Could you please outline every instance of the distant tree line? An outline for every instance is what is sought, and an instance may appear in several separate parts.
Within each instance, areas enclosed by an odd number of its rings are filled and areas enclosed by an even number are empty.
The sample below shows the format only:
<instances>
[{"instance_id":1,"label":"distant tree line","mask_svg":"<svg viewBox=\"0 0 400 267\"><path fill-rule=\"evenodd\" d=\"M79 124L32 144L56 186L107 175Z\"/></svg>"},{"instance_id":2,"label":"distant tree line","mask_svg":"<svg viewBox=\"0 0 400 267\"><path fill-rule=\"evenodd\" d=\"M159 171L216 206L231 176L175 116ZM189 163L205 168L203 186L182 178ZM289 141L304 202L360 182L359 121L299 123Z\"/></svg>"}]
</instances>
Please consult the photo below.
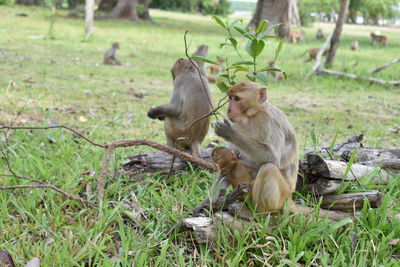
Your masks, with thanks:
<instances>
[{"instance_id":1,"label":"distant tree line","mask_svg":"<svg viewBox=\"0 0 400 267\"><path fill-rule=\"evenodd\" d=\"M362 18L362 22L365 24L378 24L380 20L386 19L387 20L393 19L400 16L400 0L350 0L349 9L347 20L348 23L358 23L357 18ZM299 0L299 10L302 23L305 24L310 21L323 21L334 22L337 18L337 12L339 4L339 0Z\"/></svg>"},{"instance_id":2,"label":"distant tree line","mask_svg":"<svg viewBox=\"0 0 400 267\"><path fill-rule=\"evenodd\" d=\"M199 12L205 14L228 15L230 11L230 3L226 0L150 0L149 7L153 8L157 8L165 10L172 10L186 12Z\"/></svg>"}]
</instances>

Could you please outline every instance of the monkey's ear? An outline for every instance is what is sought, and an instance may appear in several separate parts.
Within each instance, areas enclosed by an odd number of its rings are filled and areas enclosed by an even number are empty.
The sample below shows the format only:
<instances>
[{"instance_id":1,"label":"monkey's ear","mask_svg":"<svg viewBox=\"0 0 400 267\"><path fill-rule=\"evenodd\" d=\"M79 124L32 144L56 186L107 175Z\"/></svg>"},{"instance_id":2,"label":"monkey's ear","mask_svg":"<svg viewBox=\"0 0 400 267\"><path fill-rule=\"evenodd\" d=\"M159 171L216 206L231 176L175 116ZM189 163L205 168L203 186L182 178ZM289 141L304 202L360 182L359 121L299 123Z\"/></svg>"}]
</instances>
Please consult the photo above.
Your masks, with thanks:
<instances>
[{"instance_id":1,"label":"monkey's ear","mask_svg":"<svg viewBox=\"0 0 400 267\"><path fill-rule=\"evenodd\" d=\"M262 103L266 101L267 99L267 87L261 87L259 90L259 102Z\"/></svg>"}]
</instances>

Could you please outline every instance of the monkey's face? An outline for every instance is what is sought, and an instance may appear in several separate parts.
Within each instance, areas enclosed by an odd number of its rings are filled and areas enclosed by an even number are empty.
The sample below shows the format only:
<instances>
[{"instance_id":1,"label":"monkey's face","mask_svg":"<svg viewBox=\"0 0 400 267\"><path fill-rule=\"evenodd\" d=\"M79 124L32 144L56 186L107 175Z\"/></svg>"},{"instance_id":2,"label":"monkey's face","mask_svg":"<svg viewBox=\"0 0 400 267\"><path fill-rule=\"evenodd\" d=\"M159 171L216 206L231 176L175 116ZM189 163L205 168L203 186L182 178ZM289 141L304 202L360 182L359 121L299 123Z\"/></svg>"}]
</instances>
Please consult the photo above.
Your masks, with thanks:
<instances>
[{"instance_id":1,"label":"monkey's face","mask_svg":"<svg viewBox=\"0 0 400 267\"><path fill-rule=\"evenodd\" d=\"M258 111L262 109L262 105L266 100L266 88L256 83L252 82L241 82L228 90L229 101L227 114L230 121L237 123L244 126L248 124L250 118L257 114Z\"/></svg>"}]
</instances>

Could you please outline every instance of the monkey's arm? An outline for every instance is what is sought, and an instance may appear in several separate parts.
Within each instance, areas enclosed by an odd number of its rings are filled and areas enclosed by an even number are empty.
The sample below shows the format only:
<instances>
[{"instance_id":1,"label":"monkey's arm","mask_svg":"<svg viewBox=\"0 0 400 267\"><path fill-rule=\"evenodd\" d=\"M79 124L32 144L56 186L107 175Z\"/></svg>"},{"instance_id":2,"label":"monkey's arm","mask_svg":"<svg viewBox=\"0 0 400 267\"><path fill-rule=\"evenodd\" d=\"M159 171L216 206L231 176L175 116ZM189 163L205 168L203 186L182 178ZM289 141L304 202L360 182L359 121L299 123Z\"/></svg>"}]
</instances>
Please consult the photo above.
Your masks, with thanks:
<instances>
[{"instance_id":1,"label":"monkey's arm","mask_svg":"<svg viewBox=\"0 0 400 267\"><path fill-rule=\"evenodd\" d=\"M117 65L122 65L122 64L119 60L115 54L113 57L113 59Z\"/></svg>"},{"instance_id":2,"label":"monkey's arm","mask_svg":"<svg viewBox=\"0 0 400 267\"><path fill-rule=\"evenodd\" d=\"M249 155L252 160L259 161L256 163L265 163L267 162L275 164L279 166L281 162L280 161L281 156L279 153L279 151L274 153L265 153L270 149L267 144L260 143L253 141L248 137L241 134L235 131L227 120L222 121L217 121L215 124L215 133L219 136L238 147L242 151Z\"/></svg>"}]
</instances>

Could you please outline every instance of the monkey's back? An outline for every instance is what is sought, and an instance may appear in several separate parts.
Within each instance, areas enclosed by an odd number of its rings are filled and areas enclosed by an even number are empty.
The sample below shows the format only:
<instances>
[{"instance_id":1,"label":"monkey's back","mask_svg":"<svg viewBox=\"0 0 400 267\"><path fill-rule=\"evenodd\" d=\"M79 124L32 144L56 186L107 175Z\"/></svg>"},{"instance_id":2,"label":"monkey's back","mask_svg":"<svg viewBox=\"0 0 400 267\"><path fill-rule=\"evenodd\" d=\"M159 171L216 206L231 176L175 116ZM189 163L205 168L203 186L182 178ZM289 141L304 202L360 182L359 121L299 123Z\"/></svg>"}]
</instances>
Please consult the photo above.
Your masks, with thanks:
<instances>
[{"instance_id":1,"label":"monkey's back","mask_svg":"<svg viewBox=\"0 0 400 267\"><path fill-rule=\"evenodd\" d=\"M189 72L184 75L176 79L174 83L175 87L185 87L181 97L182 105L182 113L177 117L166 117L164 127L167 136L174 140L183 137L187 137L187 139L180 141L180 145L186 147L194 141L201 143L204 139L208 131L210 123L210 116L204 118L198 121L199 118L211 112L212 109L209 101L212 101L209 90L207 81L202 75L205 88L204 88L199 76L193 72ZM189 132L186 131L191 127Z\"/></svg>"}]
</instances>

